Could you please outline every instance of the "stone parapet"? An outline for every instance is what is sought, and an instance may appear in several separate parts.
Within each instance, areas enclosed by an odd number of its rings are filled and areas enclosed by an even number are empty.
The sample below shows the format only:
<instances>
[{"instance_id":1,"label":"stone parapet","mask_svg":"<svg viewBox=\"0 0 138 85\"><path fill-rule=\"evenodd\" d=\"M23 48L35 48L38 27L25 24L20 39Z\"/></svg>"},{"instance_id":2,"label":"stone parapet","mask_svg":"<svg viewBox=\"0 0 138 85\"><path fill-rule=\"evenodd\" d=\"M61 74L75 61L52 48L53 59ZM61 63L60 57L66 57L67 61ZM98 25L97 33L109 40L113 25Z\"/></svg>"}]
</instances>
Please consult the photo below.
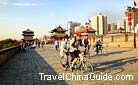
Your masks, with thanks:
<instances>
[{"instance_id":1,"label":"stone parapet","mask_svg":"<svg viewBox=\"0 0 138 85\"><path fill-rule=\"evenodd\" d=\"M19 52L20 48L20 46L15 46L13 47L0 50L0 65L4 63L5 62L14 55Z\"/></svg>"}]
</instances>

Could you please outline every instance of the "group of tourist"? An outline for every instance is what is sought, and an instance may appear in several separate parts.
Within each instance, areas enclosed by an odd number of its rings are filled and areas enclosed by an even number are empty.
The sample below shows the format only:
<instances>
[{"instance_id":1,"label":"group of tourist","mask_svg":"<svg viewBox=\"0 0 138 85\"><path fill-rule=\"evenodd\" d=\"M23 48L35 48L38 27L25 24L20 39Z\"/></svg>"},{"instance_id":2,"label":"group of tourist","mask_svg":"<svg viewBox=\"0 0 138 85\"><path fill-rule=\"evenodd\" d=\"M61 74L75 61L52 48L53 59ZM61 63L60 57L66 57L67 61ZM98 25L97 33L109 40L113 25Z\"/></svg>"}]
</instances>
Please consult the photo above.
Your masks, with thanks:
<instances>
[{"instance_id":1,"label":"group of tourist","mask_svg":"<svg viewBox=\"0 0 138 85\"><path fill-rule=\"evenodd\" d=\"M23 53L27 52L28 47L32 44L27 42L22 42L20 46L21 53Z\"/></svg>"},{"instance_id":2,"label":"group of tourist","mask_svg":"<svg viewBox=\"0 0 138 85\"><path fill-rule=\"evenodd\" d=\"M86 36L82 39L81 38L81 33L78 32L74 37L70 37L70 38L66 36L66 37L63 38L61 42L60 47L59 46L59 43L57 39L55 42L56 51L58 46L59 48L60 50L60 56L63 57L64 57L64 61L63 61L62 65L65 69L66 65L67 65L69 64L67 60L67 59L70 54L71 60L70 62L72 62L71 66L72 72L74 68L73 68L76 62L80 61L81 62L83 60L82 49L84 49L83 51L85 55L86 53L86 49L87 47L89 51L90 47L90 38L89 40L88 35L84 35ZM99 38L96 42L96 47L97 47L101 46L101 42Z\"/></svg>"},{"instance_id":3,"label":"group of tourist","mask_svg":"<svg viewBox=\"0 0 138 85\"><path fill-rule=\"evenodd\" d=\"M68 64L67 59L67 58L70 53L72 65L71 66L72 72L74 68L73 69L74 64L78 61L82 61L83 60L83 56L79 48L80 47L84 48L88 46L89 48L90 42L89 38L88 40L88 36L87 34L83 40L81 38L81 33L77 33L75 37L70 37L72 38L67 37L67 36L62 39L60 47L60 56L64 57L64 63L63 61L62 65L65 69L65 65ZM56 45L56 40L55 42L55 47Z\"/></svg>"},{"instance_id":4,"label":"group of tourist","mask_svg":"<svg viewBox=\"0 0 138 85\"><path fill-rule=\"evenodd\" d=\"M42 47L43 48L45 44L45 41L35 41L34 46L39 48Z\"/></svg>"},{"instance_id":5,"label":"group of tourist","mask_svg":"<svg viewBox=\"0 0 138 85\"><path fill-rule=\"evenodd\" d=\"M27 42L22 42L20 45L21 53L23 53L27 52L28 49L35 49L36 47L40 48L40 47L44 48L45 42L46 41L41 41L29 42L25 41Z\"/></svg>"}]
</instances>

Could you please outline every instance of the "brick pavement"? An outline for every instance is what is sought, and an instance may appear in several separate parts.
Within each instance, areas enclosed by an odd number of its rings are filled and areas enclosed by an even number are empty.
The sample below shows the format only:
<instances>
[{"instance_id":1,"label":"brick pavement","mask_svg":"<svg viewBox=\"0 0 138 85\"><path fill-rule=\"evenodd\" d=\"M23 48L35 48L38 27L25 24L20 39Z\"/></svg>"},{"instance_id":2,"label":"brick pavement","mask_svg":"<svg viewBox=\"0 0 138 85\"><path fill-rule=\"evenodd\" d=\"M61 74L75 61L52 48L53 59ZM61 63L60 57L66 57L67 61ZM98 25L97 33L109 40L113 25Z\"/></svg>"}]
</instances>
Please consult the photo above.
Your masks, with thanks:
<instances>
[{"instance_id":1,"label":"brick pavement","mask_svg":"<svg viewBox=\"0 0 138 85\"><path fill-rule=\"evenodd\" d=\"M35 50L31 49L26 53L20 53L12 58L6 63L2 66L0 66L0 85L112 85L110 84L117 85L138 85L138 70L137 72L138 66L137 68L138 63L137 58L138 60L138 49L111 49L108 56L101 56L97 57L94 55L92 55L91 59L89 59L85 58L92 63L94 63L96 67L96 73L101 72L107 73L106 72L113 74L111 75L122 74L130 74L134 75L134 80L128 81L121 81L123 80L115 81L90 81L92 80L84 81L62 80L63 81L55 80L48 81L44 80L42 81L41 82L39 73L42 72L46 73L44 74L59 75L63 73L72 73L69 71L64 71L62 68L62 67L59 62L60 57L59 55L59 51L55 51L54 46L47 46L44 48L38 48ZM101 65L99 66L97 65L98 61Z\"/></svg>"},{"instance_id":2,"label":"brick pavement","mask_svg":"<svg viewBox=\"0 0 138 85\"><path fill-rule=\"evenodd\" d=\"M55 74L55 75L57 74L54 70L36 51L32 49L29 50L25 53L20 53L17 55L16 55L13 57L7 62L2 66L0 66L0 85L61 85L62 82L62 85L66 85L66 82L64 81L57 81L59 80L53 81L43 81L45 80L41 81L40 78L40 74L38 73L43 72L46 74Z\"/></svg>"},{"instance_id":3,"label":"brick pavement","mask_svg":"<svg viewBox=\"0 0 138 85\"><path fill-rule=\"evenodd\" d=\"M95 54L91 54L91 59L85 58L85 59L93 64L95 64L95 73L97 74L102 72L104 75L104 73L108 73L112 75L113 77L117 75L122 75L129 74L134 76L134 80L128 81L117 80L107 81L94 81L90 80L86 81L80 81L68 80L64 80L70 85L112 85L138 85L138 70L137 72L138 66L137 68L138 62L138 49L122 48L117 48L119 49L113 48L107 48L108 50L108 55L103 55L95 56ZM46 60L54 69L58 74L67 73L72 73L69 71L64 71L62 67L59 62L60 57L59 55L59 51L55 51L54 46L47 46L47 47L42 50L43 49L37 49L37 51L42 57L43 55L44 60ZM100 65L97 64L100 63ZM50 54L52 55L47 55Z\"/></svg>"}]
</instances>

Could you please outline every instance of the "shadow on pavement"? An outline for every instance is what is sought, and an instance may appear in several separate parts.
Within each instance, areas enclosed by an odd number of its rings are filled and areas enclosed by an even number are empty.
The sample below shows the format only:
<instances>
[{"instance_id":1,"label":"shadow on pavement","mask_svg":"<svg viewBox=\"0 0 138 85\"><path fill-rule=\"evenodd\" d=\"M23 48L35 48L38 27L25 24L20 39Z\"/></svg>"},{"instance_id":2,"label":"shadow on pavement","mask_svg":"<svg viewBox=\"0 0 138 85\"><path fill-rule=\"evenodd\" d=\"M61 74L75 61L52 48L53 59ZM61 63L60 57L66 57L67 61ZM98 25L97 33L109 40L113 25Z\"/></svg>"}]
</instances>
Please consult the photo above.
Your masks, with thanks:
<instances>
[{"instance_id":1,"label":"shadow on pavement","mask_svg":"<svg viewBox=\"0 0 138 85\"><path fill-rule=\"evenodd\" d=\"M124 71L125 69L122 67L127 64L131 64L138 63L138 59L135 57L131 57L129 58L125 58L111 61L109 61L101 63L94 63L95 71L96 72L106 72L106 70L108 74L109 73L115 70L120 70L115 73L114 74L120 73Z\"/></svg>"},{"instance_id":2,"label":"shadow on pavement","mask_svg":"<svg viewBox=\"0 0 138 85\"><path fill-rule=\"evenodd\" d=\"M59 79L53 80L55 79L49 80L41 80L41 78L39 77L41 77L39 73L44 73L46 75L58 75L52 67L44 60L42 56L37 53L34 49L31 49L29 50L25 53L19 53L12 58L8 61L2 66L0 68L0 85L68 85L66 84L68 83L63 80L57 80Z\"/></svg>"},{"instance_id":3,"label":"shadow on pavement","mask_svg":"<svg viewBox=\"0 0 138 85\"><path fill-rule=\"evenodd\" d=\"M133 50L126 50L122 51L117 51L111 52L107 51L107 54L98 53L100 54L96 55L96 53L90 57L94 57L106 55L104 57L109 55L120 54L126 52L131 51Z\"/></svg>"}]
</instances>

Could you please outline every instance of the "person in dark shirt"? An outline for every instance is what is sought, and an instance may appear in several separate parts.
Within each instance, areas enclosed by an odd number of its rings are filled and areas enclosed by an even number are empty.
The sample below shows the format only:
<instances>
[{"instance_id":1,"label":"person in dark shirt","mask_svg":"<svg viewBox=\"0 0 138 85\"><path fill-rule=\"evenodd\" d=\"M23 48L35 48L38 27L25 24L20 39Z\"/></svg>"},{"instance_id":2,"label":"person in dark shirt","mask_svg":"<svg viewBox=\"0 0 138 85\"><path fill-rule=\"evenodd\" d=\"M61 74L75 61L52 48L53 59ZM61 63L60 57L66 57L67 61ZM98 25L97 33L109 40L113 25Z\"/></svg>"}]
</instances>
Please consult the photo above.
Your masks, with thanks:
<instances>
[{"instance_id":1,"label":"person in dark shirt","mask_svg":"<svg viewBox=\"0 0 138 85\"><path fill-rule=\"evenodd\" d=\"M96 51L100 51L98 50L102 48L102 42L99 37L96 41L95 46L96 44Z\"/></svg>"},{"instance_id":2,"label":"person in dark shirt","mask_svg":"<svg viewBox=\"0 0 138 85\"><path fill-rule=\"evenodd\" d=\"M38 41L38 46L40 49L40 41Z\"/></svg>"},{"instance_id":3,"label":"person in dark shirt","mask_svg":"<svg viewBox=\"0 0 138 85\"><path fill-rule=\"evenodd\" d=\"M71 42L70 43L70 54L72 58L71 60L72 64L71 67L73 72L74 67L73 69L74 64L78 61L82 61L83 59L83 54L82 56L80 49L79 51L79 46L83 47L82 41L81 38L81 33L77 33L75 38L72 38Z\"/></svg>"}]
</instances>

